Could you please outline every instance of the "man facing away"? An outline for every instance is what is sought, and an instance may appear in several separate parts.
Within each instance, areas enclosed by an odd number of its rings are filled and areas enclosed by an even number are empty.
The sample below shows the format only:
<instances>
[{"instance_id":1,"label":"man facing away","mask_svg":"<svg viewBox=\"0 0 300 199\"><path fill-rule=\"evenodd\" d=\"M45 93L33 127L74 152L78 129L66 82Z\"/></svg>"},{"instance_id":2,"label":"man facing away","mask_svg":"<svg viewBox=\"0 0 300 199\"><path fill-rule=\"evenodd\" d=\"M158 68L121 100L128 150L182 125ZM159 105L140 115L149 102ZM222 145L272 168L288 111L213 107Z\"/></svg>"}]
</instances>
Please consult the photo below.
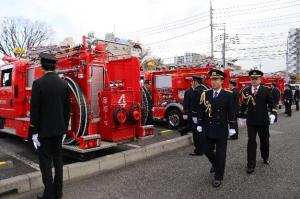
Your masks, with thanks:
<instances>
[{"instance_id":1,"label":"man facing away","mask_svg":"<svg viewBox=\"0 0 300 199\"><path fill-rule=\"evenodd\" d=\"M30 104L30 134L34 143L38 147L39 163L44 187L44 192L42 195L38 195L37 198L50 199L54 199L62 198L63 193L62 189L63 183L63 172L62 149L62 138L68 129L70 114L70 104L69 89L67 83L54 72L55 69L56 59L53 55L45 53L41 53L40 56L42 69L44 76L34 81L32 87L32 92ZM53 161L55 170L55 176L53 181L51 166Z\"/></svg>"},{"instance_id":2,"label":"man facing away","mask_svg":"<svg viewBox=\"0 0 300 199\"><path fill-rule=\"evenodd\" d=\"M235 134L235 128L236 124L235 115L235 111L233 103L233 97L232 92L222 89L222 85L226 76L223 72L219 70L213 69L209 73L211 79L211 83L212 89L204 92L201 96L200 103L200 107L198 115L198 123L197 130L199 134L204 134L206 139L205 142L205 154L212 165L211 173L215 172L214 179L212 183L213 187L218 187L220 186L224 176L225 165L227 146L227 142L228 136L231 136Z\"/></svg>"},{"instance_id":3,"label":"man facing away","mask_svg":"<svg viewBox=\"0 0 300 199\"><path fill-rule=\"evenodd\" d=\"M261 77L263 76L263 72L256 70L252 70L248 73L251 79L251 85L243 90L242 95L241 115L240 116L247 119L248 142L247 149L247 173L251 175L254 171L256 166L256 151L257 145L256 140L256 136L258 133L260 140L260 147L261 155L264 164L269 165L269 139L270 135L269 132L269 128L270 122L274 123L277 114L274 102L273 101L270 89L266 87L261 85ZM271 115L269 117L269 111Z\"/></svg>"}]
</instances>

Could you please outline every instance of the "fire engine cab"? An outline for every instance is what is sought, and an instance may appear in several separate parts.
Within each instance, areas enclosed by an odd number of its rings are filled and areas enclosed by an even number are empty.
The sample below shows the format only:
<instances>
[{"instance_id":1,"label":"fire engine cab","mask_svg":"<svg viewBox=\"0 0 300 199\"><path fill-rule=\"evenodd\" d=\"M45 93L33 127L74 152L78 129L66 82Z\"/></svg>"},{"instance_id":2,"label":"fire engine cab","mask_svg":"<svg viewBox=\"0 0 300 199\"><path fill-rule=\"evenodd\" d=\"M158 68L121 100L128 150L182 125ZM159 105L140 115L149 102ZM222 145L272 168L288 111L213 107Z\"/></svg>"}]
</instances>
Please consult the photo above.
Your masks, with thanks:
<instances>
[{"instance_id":1,"label":"fire engine cab","mask_svg":"<svg viewBox=\"0 0 300 199\"><path fill-rule=\"evenodd\" d=\"M139 82L140 76L140 62L138 58L123 54L120 57L107 51L107 42L95 39L91 40L84 36L82 44L72 48L42 47L32 48L29 53L31 55L24 59L20 59L9 57L3 57L5 64L0 67L0 131L14 135L29 141L31 140L28 130L30 114L30 105L31 87L34 80L42 76L38 55L41 52L49 52L54 54L58 59L56 73L62 78L67 81L71 91L71 117L68 131L65 135L63 141L63 149L82 154L95 151L114 146L118 143L153 134L151 126L142 126L142 90Z\"/></svg>"},{"instance_id":2,"label":"fire engine cab","mask_svg":"<svg viewBox=\"0 0 300 199\"><path fill-rule=\"evenodd\" d=\"M201 86L205 89L210 89L210 80L208 72L215 67L209 66L205 66L203 67L181 69L162 71L153 71L145 72L144 76L144 80L150 80L151 84L149 89L152 97L152 116L154 120L167 121L171 128L178 128L183 122L183 100L185 91L191 86L191 80L193 75L203 76L204 80ZM224 82L224 88L228 88L229 84L230 74L228 70L224 70L227 76Z\"/></svg>"}]
</instances>

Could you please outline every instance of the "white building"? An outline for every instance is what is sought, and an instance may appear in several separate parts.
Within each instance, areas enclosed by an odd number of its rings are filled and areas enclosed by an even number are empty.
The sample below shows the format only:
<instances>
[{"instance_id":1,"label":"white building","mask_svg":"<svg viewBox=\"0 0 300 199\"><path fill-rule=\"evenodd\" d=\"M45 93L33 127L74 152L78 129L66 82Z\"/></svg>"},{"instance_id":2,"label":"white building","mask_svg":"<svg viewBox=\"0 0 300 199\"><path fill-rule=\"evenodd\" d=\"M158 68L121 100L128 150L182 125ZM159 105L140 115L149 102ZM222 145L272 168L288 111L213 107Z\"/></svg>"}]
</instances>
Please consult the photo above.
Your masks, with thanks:
<instances>
[{"instance_id":1,"label":"white building","mask_svg":"<svg viewBox=\"0 0 300 199\"><path fill-rule=\"evenodd\" d=\"M295 28L297 29L291 29L288 34L288 47L287 66L287 71L290 72L297 73L299 76L300 70L300 28Z\"/></svg>"}]
</instances>

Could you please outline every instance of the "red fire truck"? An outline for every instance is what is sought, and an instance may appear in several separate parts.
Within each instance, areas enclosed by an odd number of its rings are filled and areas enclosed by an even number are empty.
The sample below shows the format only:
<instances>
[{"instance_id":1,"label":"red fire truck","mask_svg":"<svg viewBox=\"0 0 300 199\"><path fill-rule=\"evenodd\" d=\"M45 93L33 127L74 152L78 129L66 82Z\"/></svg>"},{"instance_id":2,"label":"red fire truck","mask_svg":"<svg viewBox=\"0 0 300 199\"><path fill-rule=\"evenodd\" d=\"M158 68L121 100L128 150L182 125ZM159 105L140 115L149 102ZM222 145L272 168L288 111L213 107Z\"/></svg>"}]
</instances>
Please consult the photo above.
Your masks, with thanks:
<instances>
[{"instance_id":1,"label":"red fire truck","mask_svg":"<svg viewBox=\"0 0 300 199\"><path fill-rule=\"evenodd\" d=\"M114 146L118 143L128 140L149 135L153 133L151 126L142 126L142 90L139 82L140 76L140 62L138 58L129 56L118 59L116 54L111 60L111 55L107 51L105 42L89 42L84 35L82 44L72 48L56 49L52 48L48 49L42 49L36 48L31 51L41 52L41 50L54 53L58 59L56 71L60 77L66 80L71 90L71 117L68 132L64 135L63 148L67 150L82 154L95 151ZM28 133L30 101L32 81L42 76L40 65L39 67L38 53L31 53L30 57L26 59L19 59L8 57L3 58L5 64L0 67L0 131L18 136L26 140L31 140Z\"/></svg>"},{"instance_id":2,"label":"red fire truck","mask_svg":"<svg viewBox=\"0 0 300 199\"><path fill-rule=\"evenodd\" d=\"M208 73L213 67L211 66L206 66L202 67L182 69L162 71L153 71L145 72L144 76L144 80L150 80L151 84L149 89L151 94L152 100L152 119L162 121L167 121L171 128L178 128L183 122L183 117L182 119L183 111L183 101L184 93L191 85L191 80L193 75L203 76L204 80L203 84L201 85L204 89L208 89L210 86L210 79ZM224 88L228 88L229 84L230 74L228 70L224 70L227 76L224 82Z\"/></svg>"}]
</instances>

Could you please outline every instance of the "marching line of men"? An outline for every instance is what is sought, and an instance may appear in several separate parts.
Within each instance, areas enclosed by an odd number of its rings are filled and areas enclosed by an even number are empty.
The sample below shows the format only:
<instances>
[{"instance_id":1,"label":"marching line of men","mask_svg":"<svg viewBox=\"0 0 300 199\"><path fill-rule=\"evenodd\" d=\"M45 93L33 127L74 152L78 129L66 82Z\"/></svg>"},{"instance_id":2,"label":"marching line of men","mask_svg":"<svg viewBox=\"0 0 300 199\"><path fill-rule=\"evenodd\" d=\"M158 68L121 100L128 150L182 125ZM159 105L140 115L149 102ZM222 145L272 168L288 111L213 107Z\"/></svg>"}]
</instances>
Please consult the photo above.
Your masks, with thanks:
<instances>
[{"instance_id":1,"label":"marching line of men","mask_svg":"<svg viewBox=\"0 0 300 199\"><path fill-rule=\"evenodd\" d=\"M212 89L206 90L196 89L194 82L191 88L186 92L184 102L184 119L188 120L188 125L193 132L195 151L191 155L201 156L205 154L211 164L210 173L214 173L214 179L212 183L213 187L219 187L222 183L224 175L227 149L227 139L238 139L238 125L240 118L246 119L247 130L248 134L247 153L247 167L246 172L251 175L254 171L256 166L256 150L257 146L256 139L258 133L260 141L260 149L262 160L265 165L269 165L269 125L274 123L277 118L277 106L279 102L279 95L273 93L271 89L262 85L261 80L263 72L256 70L252 70L248 73L251 79L251 86L246 87L241 93L242 99L240 103L239 93L235 87L236 83L230 80L230 90L223 89L223 84L226 74L219 70L214 69L209 72ZM200 84L202 81L201 77L193 76L192 82L196 81ZM179 131L183 136L190 130L186 127Z\"/></svg>"}]
</instances>

